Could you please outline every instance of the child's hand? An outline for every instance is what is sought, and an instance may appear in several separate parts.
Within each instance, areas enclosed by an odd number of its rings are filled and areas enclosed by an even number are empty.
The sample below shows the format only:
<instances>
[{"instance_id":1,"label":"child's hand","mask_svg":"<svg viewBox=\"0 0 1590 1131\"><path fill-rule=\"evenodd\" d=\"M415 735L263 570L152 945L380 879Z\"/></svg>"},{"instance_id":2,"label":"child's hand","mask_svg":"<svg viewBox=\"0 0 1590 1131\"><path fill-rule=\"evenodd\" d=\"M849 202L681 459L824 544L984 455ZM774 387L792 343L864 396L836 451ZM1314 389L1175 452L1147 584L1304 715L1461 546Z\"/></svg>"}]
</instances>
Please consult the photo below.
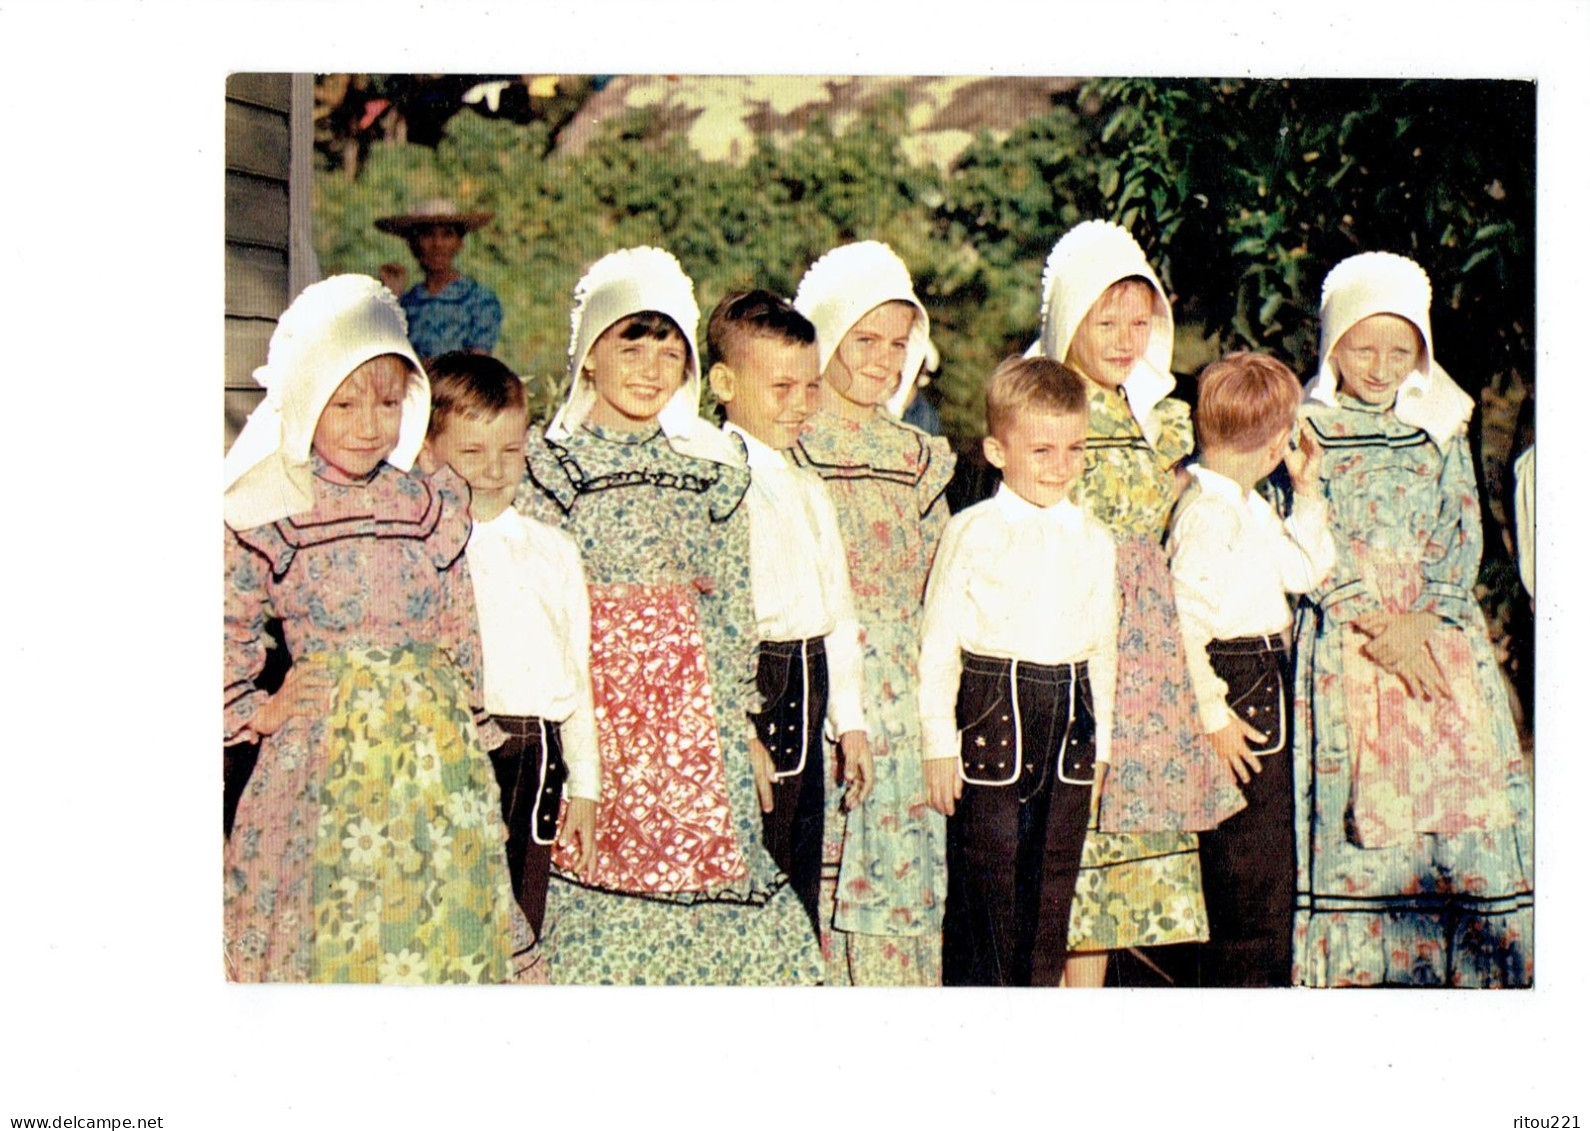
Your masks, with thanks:
<instances>
[{"instance_id":1,"label":"child's hand","mask_svg":"<svg viewBox=\"0 0 1590 1131\"><path fill-rule=\"evenodd\" d=\"M1295 494L1316 499L1321 494L1319 478L1322 450L1310 429L1300 431L1298 448L1287 450L1284 460Z\"/></svg>"},{"instance_id":2,"label":"child's hand","mask_svg":"<svg viewBox=\"0 0 1590 1131\"><path fill-rule=\"evenodd\" d=\"M860 807L870 795L874 779L873 755L865 731L856 730L843 733L838 739L842 765L843 780L846 787L843 808L847 811Z\"/></svg>"},{"instance_id":3,"label":"child's hand","mask_svg":"<svg viewBox=\"0 0 1590 1131\"><path fill-rule=\"evenodd\" d=\"M394 294L400 296L405 292L408 273L406 268L402 264L389 262L381 265L378 270L380 281Z\"/></svg>"},{"instance_id":4,"label":"child's hand","mask_svg":"<svg viewBox=\"0 0 1590 1131\"><path fill-rule=\"evenodd\" d=\"M337 680L325 667L309 662L293 665L279 690L262 704L248 724L248 728L261 737L274 734L293 717L315 718L329 711Z\"/></svg>"},{"instance_id":5,"label":"child's hand","mask_svg":"<svg viewBox=\"0 0 1590 1131\"><path fill-rule=\"evenodd\" d=\"M761 810L765 813L771 813L774 808L773 781L774 777L774 768L769 751L754 733L751 739L751 760L756 790Z\"/></svg>"},{"instance_id":6,"label":"child's hand","mask_svg":"<svg viewBox=\"0 0 1590 1131\"><path fill-rule=\"evenodd\" d=\"M558 838L559 846L575 855L571 871L582 876L594 865L596 857L595 816L595 801L587 798L570 798L565 810Z\"/></svg>"},{"instance_id":7,"label":"child's hand","mask_svg":"<svg viewBox=\"0 0 1590 1131\"><path fill-rule=\"evenodd\" d=\"M1232 769L1240 783L1246 785L1251 779L1251 775L1262 771L1262 758L1248 746L1248 740L1263 742L1269 737L1233 715L1225 727L1208 736L1216 752Z\"/></svg>"},{"instance_id":8,"label":"child's hand","mask_svg":"<svg viewBox=\"0 0 1590 1131\"><path fill-rule=\"evenodd\" d=\"M963 786L959 771L959 759L954 757L927 759L923 763L923 775L929 806L947 817L953 815L956 801L962 796Z\"/></svg>"},{"instance_id":9,"label":"child's hand","mask_svg":"<svg viewBox=\"0 0 1590 1131\"><path fill-rule=\"evenodd\" d=\"M1375 663L1401 680L1409 694L1427 701L1437 696L1451 698L1450 688L1435 662L1428 645L1429 636L1444 623L1434 614L1425 612L1392 614L1381 611L1360 618L1352 624L1371 639L1363 647L1364 654Z\"/></svg>"}]
</instances>

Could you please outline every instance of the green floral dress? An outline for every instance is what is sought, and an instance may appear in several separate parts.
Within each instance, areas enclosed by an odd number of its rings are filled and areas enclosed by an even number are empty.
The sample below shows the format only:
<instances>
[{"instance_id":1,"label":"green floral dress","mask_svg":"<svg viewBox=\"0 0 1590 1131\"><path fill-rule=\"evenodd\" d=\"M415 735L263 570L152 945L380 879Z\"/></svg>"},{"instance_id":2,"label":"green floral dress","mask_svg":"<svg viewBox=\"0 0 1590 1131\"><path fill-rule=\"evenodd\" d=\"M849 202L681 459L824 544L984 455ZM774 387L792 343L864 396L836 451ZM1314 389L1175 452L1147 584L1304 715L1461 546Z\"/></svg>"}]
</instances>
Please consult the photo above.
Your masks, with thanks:
<instances>
[{"instance_id":1,"label":"green floral dress","mask_svg":"<svg viewBox=\"0 0 1590 1131\"><path fill-rule=\"evenodd\" d=\"M565 854L555 852L542 940L548 978L555 984L813 985L821 976L818 944L805 909L766 851L750 758L751 712L759 707L753 679L757 642L749 572L748 470L680 455L661 431L629 434L588 424L559 443L532 432L527 452L528 475L514 503L520 511L565 530L580 548L592 602L592 680L602 768L594 867L575 875Z\"/></svg>"},{"instance_id":2,"label":"green floral dress","mask_svg":"<svg viewBox=\"0 0 1590 1131\"><path fill-rule=\"evenodd\" d=\"M253 683L264 666L264 618L278 614L293 663L322 665L337 681L330 709L314 719L293 718L263 742L258 763L240 801L225 864L226 957L229 976L246 981L465 983L509 981L515 923L495 778L481 746L478 633L463 550L471 528L461 482L445 470L429 481L382 465L366 479L351 481L316 459L316 504L310 512L225 536L225 720L226 740L235 740L266 697Z\"/></svg>"},{"instance_id":3,"label":"green floral dress","mask_svg":"<svg viewBox=\"0 0 1590 1131\"><path fill-rule=\"evenodd\" d=\"M949 513L944 494L956 462L945 439L927 436L879 411L863 424L825 413L815 417L792 454L824 479L836 506L862 638L865 692L875 769L874 789L862 807L845 813L839 790L829 790L824 835L824 881L820 904L829 984L939 984L941 980L942 920L947 881L945 819L928 806L923 780L917 687L923 591ZM830 743L826 771L834 781L836 752Z\"/></svg>"},{"instance_id":4,"label":"green floral dress","mask_svg":"<svg viewBox=\"0 0 1590 1131\"><path fill-rule=\"evenodd\" d=\"M1079 952L1202 941L1208 938L1196 833L1107 833L1094 829L1087 835L1071 917L1069 946ZM1151 445L1131 413L1124 395L1088 382L1089 419L1086 465L1077 498L1120 539L1122 584L1150 595L1154 587L1142 584L1158 559L1168 595L1169 576L1159 544L1178 493L1175 468L1194 449L1189 407L1178 399L1163 399L1154 409L1161 431ZM1158 648L1132 617L1153 613L1135 600L1128 606L1119 647L1120 685L1146 684L1137 693L1168 702L1182 698L1192 710L1185 664L1174 663L1175 649ZM1145 720L1117 707L1113 744L1117 760L1128 757L1134 742L1143 742ZM1174 617L1160 616L1160 621L1176 636Z\"/></svg>"}]
</instances>

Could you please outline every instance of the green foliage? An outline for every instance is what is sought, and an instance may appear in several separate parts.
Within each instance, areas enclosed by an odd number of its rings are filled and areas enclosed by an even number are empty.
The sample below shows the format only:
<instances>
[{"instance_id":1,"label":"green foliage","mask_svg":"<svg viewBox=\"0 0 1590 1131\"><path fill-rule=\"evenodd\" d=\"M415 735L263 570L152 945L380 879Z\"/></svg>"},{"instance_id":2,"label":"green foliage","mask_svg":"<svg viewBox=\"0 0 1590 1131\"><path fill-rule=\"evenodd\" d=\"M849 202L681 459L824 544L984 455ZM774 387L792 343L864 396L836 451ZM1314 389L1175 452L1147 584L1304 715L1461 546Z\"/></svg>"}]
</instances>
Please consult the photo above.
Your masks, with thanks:
<instances>
[{"instance_id":1,"label":"green foliage","mask_svg":"<svg viewBox=\"0 0 1590 1131\"><path fill-rule=\"evenodd\" d=\"M1307 374L1317 365L1315 334L1319 286L1331 265L1363 250L1388 250L1419 260L1433 279L1436 348L1455 378L1473 393L1492 381L1530 383L1534 222L1533 184L1534 90L1529 84L1492 82L1212 81L1106 80L1088 85L1083 96L1102 103L1097 158L1106 213L1132 229L1175 287L1179 320L1190 317L1218 335L1222 345L1267 349Z\"/></svg>"},{"instance_id":2,"label":"green foliage","mask_svg":"<svg viewBox=\"0 0 1590 1131\"><path fill-rule=\"evenodd\" d=\"M1005 138L979 137L948 174L901 159L904 106L888 103L842 134L820 119L787 146L763 140L741 166L703 161L647 112L626 116L578 156L549 154L549 128L458 114L438 148L378 143L355 182L329 171L316 179L317 244L325 271L373 271L384 261L411 263L401 240L375 232L373 219L434 195L449 195L496 211L494 223L468 238L458 266L498 290L506 310L499 356L536 380L538 406L549 405L564 371L569 301L575 281L593 259L617 247L649 242L673 250L694 278L704 311L730 288L759 285L790 294L807 265L838 242L872 237L888 241L914 270L943 360L934 389L950 435L969 440L981 429L981 385L995 363L1029 344L1036 330L1042 262L1058 236L1084 217L1103 216L1128 226L1159 268L1178 309L1178 367L1193 368L1216 351L1241 345L1270 350L1305 374L1315 365L1313 335L1319 286L1331 263L1359 251L1379 248L1411 255L1427 267L1435 287L1437 351L1466 386L1531 382L1533 242L1533 87L1518 83L1118 79L1086 83L1075 102L1029 120Z\"/></svg>"},{"instance_id":3,"label":"green foliage","mask_svg":"<svg viewBox=\"0 0 1590 1131\"><path fill-rule=\"evenodd\" d=\"M808 264L838 243L871 237L889 242L912 269L943 360L933 388L947 432L963 449L982 433L982 385L998 360L1023 350L1036 335L1042 265L1055 240L1083 218L1109 217L1130 229L1155 263L1176 305L1178 368L1188 373L1230 347L1264 348L1307 376L1316 366L1317 295L1329 266L1362 250L1388 250L1417 259L1432 276L1437 356L1490 416L1478 421L1483 481L1503 492L1511 424L1495 417L1533 386L1535 88L1518 82L1123 79L1085 83L1073 104L1057 106L1004 137L976 139L949 173L903 160L904 107L889 103L841 134L820 120L787 146L763 140L741 166L703 161L647 112L625 117L577 157L550 153L550 127L457 114L438 148L378 142L354 182L332 170L316 175L316 238L323 271L375 272L384 261L413 265L402 241L375 231L373 220L439 194L496 211L494 223L468 237L458 267L496 289L506 313L497 355L526 377L537 414L550 415L565 383L569 304L576 281L594 259L619 247L650 243L670 249L693 277L704 314L727 290L756 285L790 295ZM1507 632L1518 619L1501 538L1487 536L1487 608Z\"/></svg>"}]
</instances>

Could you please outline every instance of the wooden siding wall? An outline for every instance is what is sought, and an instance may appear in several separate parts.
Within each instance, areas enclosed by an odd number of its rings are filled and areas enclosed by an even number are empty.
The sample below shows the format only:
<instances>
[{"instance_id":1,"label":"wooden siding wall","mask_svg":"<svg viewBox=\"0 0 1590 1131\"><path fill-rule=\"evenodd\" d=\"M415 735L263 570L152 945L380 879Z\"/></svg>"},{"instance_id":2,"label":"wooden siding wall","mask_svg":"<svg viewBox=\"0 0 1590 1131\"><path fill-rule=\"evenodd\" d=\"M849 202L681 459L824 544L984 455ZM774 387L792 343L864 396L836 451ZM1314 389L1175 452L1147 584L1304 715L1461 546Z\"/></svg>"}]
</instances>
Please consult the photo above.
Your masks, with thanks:
<instances>
[{"instance_id":1,"label":"wooden siding wall","mask_svg":"<svg viewBox=\"0 0 1590 1131\"><path fill-rule=\"evenodd\" d=\"M312 105L312 77L286 74L239 74L227 78L225 105L225 366L224 403L225 443L229 447L243 422L264 394L252 379L252 371L265 361L269 338L279 315L296 292L314 278L313 254L308 247L310 196L308 181L309 117Z\"/></svg>"}]
</instances>

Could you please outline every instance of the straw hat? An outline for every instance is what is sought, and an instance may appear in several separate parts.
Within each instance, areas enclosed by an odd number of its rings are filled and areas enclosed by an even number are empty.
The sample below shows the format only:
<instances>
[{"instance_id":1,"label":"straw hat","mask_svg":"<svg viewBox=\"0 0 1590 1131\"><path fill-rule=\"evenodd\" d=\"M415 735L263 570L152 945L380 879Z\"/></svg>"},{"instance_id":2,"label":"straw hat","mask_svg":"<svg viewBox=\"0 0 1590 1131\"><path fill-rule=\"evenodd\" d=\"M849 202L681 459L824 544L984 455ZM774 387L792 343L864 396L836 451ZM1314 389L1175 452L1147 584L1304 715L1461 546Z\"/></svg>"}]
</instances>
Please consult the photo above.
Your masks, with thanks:
<instances>
[{"instance_id":1,"label":"straw hat","mask_svg":"<svg viewBox=\"0 0 1590 1131\"><path fill-rule=\"evenodd\" d=\"M420 203L412 212L377 219L374 224L379 230L406 238L417 229L438 225L453 225L461 228L467 233L483 226L495 216L491 211L470 212L461 210L454 201L448 198L434 198Z\"/></svg>"}]
</instances>

